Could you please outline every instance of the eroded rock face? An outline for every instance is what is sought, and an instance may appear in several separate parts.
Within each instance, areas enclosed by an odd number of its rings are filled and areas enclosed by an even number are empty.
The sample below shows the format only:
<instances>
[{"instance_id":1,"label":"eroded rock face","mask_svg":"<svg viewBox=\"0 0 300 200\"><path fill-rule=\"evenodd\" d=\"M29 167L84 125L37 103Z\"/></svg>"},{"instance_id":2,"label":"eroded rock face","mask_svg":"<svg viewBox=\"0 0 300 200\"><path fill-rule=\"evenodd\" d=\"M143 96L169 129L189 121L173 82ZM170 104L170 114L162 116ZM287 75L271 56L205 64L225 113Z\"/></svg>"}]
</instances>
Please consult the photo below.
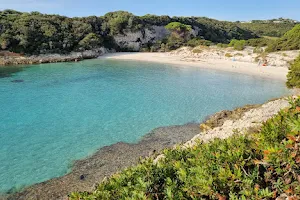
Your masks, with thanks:
<instances>
[{"instance_id":1,"label":"eroded rock face","mask_svg":"<svg viewBox=\"0 0 300 200\"><path fill-rule=\"evenodd\" d=\"M139 31L135 32L128 31L123 34L119 34L115 36L114 37L115 42L122 48L129 49L135 51L139 51L142 45L145 44L149 43L153 43L159 40L161 40L167 37L170 33L164 26L152 26L149 28L143 29ZM191 35L196 36L197 36L200 30L198 27L194 27L191 31Z\"/></svg>"},{"instance_id":2,"label":"eroded rock face","mask_svg":"<svg viewBox=\"0 0 300 200\"><path fill-rule=\"evenodd\" d=\"M150 42L154 42L158 40L160 40L166 37L170 32L163 26L153 26L150 28L142 29L142 30L135 32L128 31L123 34L119 34L115 36L114 37L115 41L121 48L125 48L130 49L134 51L139 51L142 45L147 43Z\"/></svg>"}]
</instances>

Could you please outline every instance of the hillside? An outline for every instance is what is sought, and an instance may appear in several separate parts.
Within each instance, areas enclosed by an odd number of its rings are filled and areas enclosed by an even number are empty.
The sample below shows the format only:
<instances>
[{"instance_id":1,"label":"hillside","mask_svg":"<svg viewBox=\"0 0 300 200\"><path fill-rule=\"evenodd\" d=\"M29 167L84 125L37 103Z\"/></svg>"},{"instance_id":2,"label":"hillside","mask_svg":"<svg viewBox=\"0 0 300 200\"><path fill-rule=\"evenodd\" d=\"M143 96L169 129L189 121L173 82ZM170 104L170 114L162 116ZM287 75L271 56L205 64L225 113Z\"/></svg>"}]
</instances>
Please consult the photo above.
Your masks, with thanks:
<instances>
[{"instance_id":1,"label":"hillside","mask_svg":"<svg viewBox=\"0 0 300 200\"><path fill-rule=\"evenodd\" d=\"M69 18L64 16L54 15L46 15L38 12L24 13L12 10L5 10L0 13L0 42L2 50L7 50L18 53L29 54L56 53L69 53L73 51L80 51L103 47L120 51L138 51L142 49L148 50L159 41L166 41L170 35L170 31L164 27L170 23L178 22L192 27L191 28L188 38L198 38L207 40L216 43L228 43L233 39L246 39L255 38L259 35L273 35L266 32L280 31L274 35L280 36L292 27L292 24L280 24L268 23L263 25L264 27L257 27L256 22L248 25L225 21L220 21L203 17L176 17L149 15L141 16L136 16L131 13L123 11L111 12L99 17L95 16L77 18ZM186 41L179 40L179 44L171 44L171 49L181 45Z\"/></svg>"},{"instance_id":2,"label":"hillside","mask_svg":"<svg viewBox=\"0 0 300 200\"><path fill-rule=\"evenodd\" d=\"M297 22L293 20L276 19L272 20L253 20L250 22L242 23L238 23L238 26L242 28L250 31L260 36L279 37L283 36L286 32L292 29L298 22Z\"/></svg>"},{"instance_id":3,"label":"hillside","mask_svg":"<svg viewBox=\"0 0 300 200\"><path fill-rule=\"evenodd\" d=\"M287 32L280 38L271 43L268 47L267 51L271 51L290 50L296 50L300 49L300 24L298 24L291 30Z\"/></svg>"}]
</instances>

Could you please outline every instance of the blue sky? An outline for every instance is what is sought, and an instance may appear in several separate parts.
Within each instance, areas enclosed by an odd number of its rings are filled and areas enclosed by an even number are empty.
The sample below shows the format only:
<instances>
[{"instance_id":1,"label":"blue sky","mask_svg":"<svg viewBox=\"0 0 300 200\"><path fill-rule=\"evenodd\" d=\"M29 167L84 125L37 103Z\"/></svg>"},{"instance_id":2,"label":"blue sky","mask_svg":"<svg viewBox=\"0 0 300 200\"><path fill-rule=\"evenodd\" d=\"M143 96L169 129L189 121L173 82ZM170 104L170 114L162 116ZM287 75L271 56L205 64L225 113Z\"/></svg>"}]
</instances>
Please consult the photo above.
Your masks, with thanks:
<instances>
[{"instance_id":1,"label":"blue sky","mask_svg":"<svg viewBox=\"0 0 300 200\"><path fill-rule=\"evenodd\" d=\"M168 0L97 0L0 0L0 10L7 9L13 9L21 11L38 11L44 13L65 15L70 17L77 16L85 16L94 15L99 16L111 11L124 10L131 12L137 15L151 14L177 16L204 16L217 19L234 21L239 20L262 19L268 19L282 17L300 20L300 0L249 0L247 1L237 0Z\"/></svg>"}]
</instances>

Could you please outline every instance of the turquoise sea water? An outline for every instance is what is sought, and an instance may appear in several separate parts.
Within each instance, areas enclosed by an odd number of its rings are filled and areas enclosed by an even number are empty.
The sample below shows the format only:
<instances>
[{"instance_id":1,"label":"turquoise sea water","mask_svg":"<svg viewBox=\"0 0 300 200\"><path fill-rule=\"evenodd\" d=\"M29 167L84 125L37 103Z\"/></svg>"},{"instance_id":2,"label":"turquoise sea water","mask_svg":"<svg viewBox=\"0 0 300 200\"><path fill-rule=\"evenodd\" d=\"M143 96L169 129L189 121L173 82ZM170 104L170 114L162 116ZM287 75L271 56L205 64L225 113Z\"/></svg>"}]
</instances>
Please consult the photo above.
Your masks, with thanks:
<instances>
[{"instance_id":1,"label":"turquoise sea water","mask_svg":"<svg viewBox=\"0 0 300 200\"><path fill-rule=\"evenodd\" d=\"M69 171L73 160L87 157L101 147L122 141L127 142L137 142L144 135L153 129L162 126L176 125L191 122L199 122L209 115L221 110L230 109L247 104L262 103L271 98L277 97L289 93L282 82L239 74L206 70L190 67L179 67L161 64L123 61L97 60L89 60L84 62L35 65L21 69L15 68L7 73L7 68L0 68L0 120L0 192L5 192L13 188L17 189L24 186L44 181L54 177L63 175Z\"/></svg>"}]
</instances>

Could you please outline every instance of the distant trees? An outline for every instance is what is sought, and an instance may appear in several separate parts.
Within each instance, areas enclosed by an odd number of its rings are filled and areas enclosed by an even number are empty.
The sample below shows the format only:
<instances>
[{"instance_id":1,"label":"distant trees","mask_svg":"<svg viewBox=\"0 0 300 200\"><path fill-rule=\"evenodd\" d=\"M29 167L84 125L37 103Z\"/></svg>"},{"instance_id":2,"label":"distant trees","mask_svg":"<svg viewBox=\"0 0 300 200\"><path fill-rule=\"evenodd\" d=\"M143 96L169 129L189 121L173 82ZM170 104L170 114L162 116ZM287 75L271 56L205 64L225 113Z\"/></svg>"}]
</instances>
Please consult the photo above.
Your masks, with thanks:
<instances>
[{"instance_id":1,"label":"distant trees","mask_svg":"<svg viewBox=\"0 0 300 200\"><path fill-rule=\"evenodd\" d=\"M165 26L166 30L167 29L174 33L175 33L180 36L182 35L184 36L192 30L192 27L189 25L183 24L179 22L172 22Z\"/></svg>"},{"instance_id":2,"label":"distant trees","mask_svg":"<svg viewBox=\"0 0 300 200\"><path fill-rule=\"evenodd\" d=\"M193 28L189 25L183 24L179 22L172 22L165 26L165 28L171 32L171 35L168 37L167 48L171 50L174 49L175 49L181 46L189 39L191 34L190 32L192 29Z\"/></svg>"},{"instance_id":3,"label":"distant trees","mask_svg":"<svg viewBox=\"0 0 300 200\"><path fill-rule=\"evenodd\" d=\"M0 11L0 49L27 54L54 53L66 53L76 50L82 50L104 46L110 48L120 49L114 40L114 36L125 34L129 31L140 31L144 34L147 27L151 32L153 26L163 26L171 32L170 37L165 38L158 43L154 40L140 46L145 50L158 50L162 46L164 51L175 49L183 45L193 45L202 44L206 45L208 41L215 43L223 43L228 44L232 39L241 40L246 40L258 37L256 33L263 35L271 31L279 31L283 35L285 30L288 30L292 23L272 24L268 24L258 25L254 23L248 24L236 23L224 21L220 21L203 17L175 17L150 15L140 16L136 16L131 13L123 11L112 12L100 17L94 16L78 18L72 18L56 15L46 15L38 12L24 13L12 10ZM194 36L191 36L192 29L194 29ZM190 39L193 40L187 44ZM292 48L299 48L297 46Z\"/></svg>"},{"instance_id":4,"label":"distant trees","mask_svg":"<svg viewBox=\"0 0 300 200\"><path fill-rule=\"evenodd\" d=\"M111 34L113 35L123 33L123 30L126 29L129 23L130 18L131 20L131 27L133 23L133 19L132 18L134 15L128 12L123 11L119 11L117 12L112 12L105 14L104 18L105 20L104 24L103 25L103 29L106 30L108 29L110 33Z\"/></svg>"},{"instance_id":5,"label":"distant trees","mask_svg":"<svg viewBox=\"0 0 300 200\"><path fill-rule=\"evenodd\" d=\"M278 39L271 43L270 44L266 51L270 52L274 51L285 50L296 50L300 49L300 24L298 24L291 30L284 34L284 36Z\"/></svg>"},{"instance_id":6,"label":"distant trees","mask_svg":"<svg viewBox=\"0 0 300 200\"><path fill-rule=\"evenodd\" d=\"M85 38L80 41L79 44L79 48L82 49L88 50L96 48L100 46L102 46L103 39L99 36L94 33L89 33L89 34L85 36Z\"/></svg>"},{"instance_id":7,"label":"distant trees","mask_svg":"<svg viewBox=\"0 0 300 200\"><path fill-rule=\"evenodd\" d=\"M245 30L248 30L260 36L280 37L284 35L287 31L291 30L295 25L295 23L274 23L271 21L266 21L262 22L261 20L253 20L252 23L237 23L236 25Z\"/></svg>"}]
</instances>

